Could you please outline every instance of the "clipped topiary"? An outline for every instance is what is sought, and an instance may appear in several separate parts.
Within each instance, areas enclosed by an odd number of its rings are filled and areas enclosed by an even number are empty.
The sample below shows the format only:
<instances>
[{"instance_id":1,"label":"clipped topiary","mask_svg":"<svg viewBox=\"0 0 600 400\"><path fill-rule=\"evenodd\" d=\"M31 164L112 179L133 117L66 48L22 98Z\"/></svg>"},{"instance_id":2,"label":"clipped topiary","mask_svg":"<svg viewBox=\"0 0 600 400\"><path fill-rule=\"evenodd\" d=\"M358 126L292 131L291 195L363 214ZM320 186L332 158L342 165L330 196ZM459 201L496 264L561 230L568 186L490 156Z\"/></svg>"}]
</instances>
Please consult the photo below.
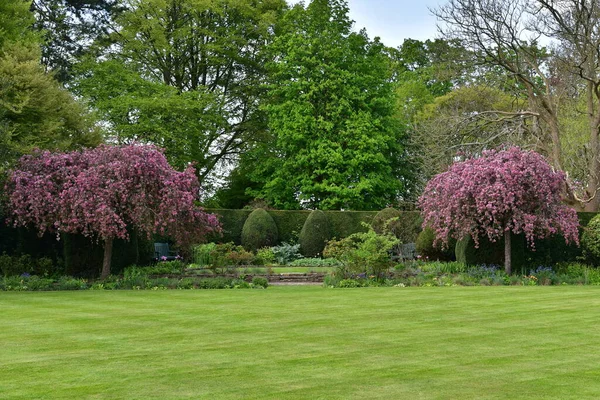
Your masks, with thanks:
<instances>
[{"instance_id":1,"label":"clipped topiary","mask_svg":"<svg viewBox=\"0 0 600 400\"><path fill-rule=\"evenodd\" d=\"M330 224L327 216L322 210L315 210L310 213L303 226L299 238L300 247L302 255L306 257L316 257L322 254L323 250L325 247L326 243L330 238Z\"/></svg>"},{"instance_id":2,"label":"clipped topiary","mask_svg":"<svg viewBox=\"0 0 600 400\"><path fill-rule=\"evenodd\" d=\"M276 245L278 240L278 232L277 227L273 219L267 211L261 208L257 208L251 213L246 220L242 229L242 234L241 236L242 244L248 251L256 251L261 248L266 247L270 247Z\"/></svg>"},{"instance_id":3,"label":"clipped topiary","mask_svg":"<svg viewBox=\"0 0 600 400\"><path fill-rule=\"evenodd\" d=\"M600 265L600 214L591 219L583 233L581 242L583 255L588 262L594 265Z\"/></svg>"},{"instance_id":4,"label":"clipped topiary","mask_svg":"<svg viewBox=\"0 0 600 400\"><path fill-rule=\"evenodd\" d=\"M455 248L455 240L451 238L447 249L442 250L440 246L434 248L435 233L431 228L427 227L422 231L420 232L416 240L415 246L417 254L424 258L431 260L448 261L455 261L455 256L454 252Z\"/></svg>"},{"instance_id":5,"label":"clipped topiary","mask_svg":"<svg viewBox=\"0 0 600 400\"><path fill-rule=\"evenodd\" d=\"M422 220L418 212L405 212L389 207L378 212L371 222L371 226L376 233L381 234L385 231L392 233L399 239L401 243L412 243L416 241L418 235L421 230L421 226Z\"/></svg>"}]
</instances>

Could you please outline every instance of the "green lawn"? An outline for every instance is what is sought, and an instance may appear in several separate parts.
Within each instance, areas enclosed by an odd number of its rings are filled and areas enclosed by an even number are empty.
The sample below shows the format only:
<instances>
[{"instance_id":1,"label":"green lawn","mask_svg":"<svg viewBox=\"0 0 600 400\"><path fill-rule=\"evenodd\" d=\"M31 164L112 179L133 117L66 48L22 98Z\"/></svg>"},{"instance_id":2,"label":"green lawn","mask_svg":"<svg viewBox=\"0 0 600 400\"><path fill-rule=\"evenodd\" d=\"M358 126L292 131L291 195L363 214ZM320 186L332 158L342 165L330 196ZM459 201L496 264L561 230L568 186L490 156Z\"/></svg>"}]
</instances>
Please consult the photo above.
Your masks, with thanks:
<instances>
[{"instance_id":1,"label":"green lawn","mask_svg":"<svg viewBox=\"0 0 600 400\"><path fill-rule=\"evenodd\" d=\"M149 399L432 399L597 399L600 395L600 287L479 287L328 289L317 287L271 287L267 290L157 291L101 291L26 293L0 292L0 398L5 399Z\"/></svg>"}]
</instances>

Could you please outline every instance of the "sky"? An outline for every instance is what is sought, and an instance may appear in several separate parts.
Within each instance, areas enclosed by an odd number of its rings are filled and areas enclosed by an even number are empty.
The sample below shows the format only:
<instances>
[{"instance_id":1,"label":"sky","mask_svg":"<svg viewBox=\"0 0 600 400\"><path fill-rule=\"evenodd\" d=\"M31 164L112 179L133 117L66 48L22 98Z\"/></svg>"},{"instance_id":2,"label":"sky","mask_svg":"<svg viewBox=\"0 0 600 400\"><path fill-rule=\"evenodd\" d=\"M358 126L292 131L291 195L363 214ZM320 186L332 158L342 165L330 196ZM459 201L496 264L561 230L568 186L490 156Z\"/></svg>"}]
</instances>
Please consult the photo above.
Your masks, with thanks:
<instances>
[{"instance_id":1,"label":"sky","mask_svg":"<svg viewBox=\"0 0 600 400\"><path fill-rule=\"evenodd\" d=\"M355 21L354 27L357 31L364 27L371 39L378 35L386 46L397 47L407 38L422 40L433 39L437 36L436 19L429 10L445 3L445 0L347 0L350 10L349 17ZM288 0L288 3L295 4L300 0Z\"/></svg>"}]
</instances>

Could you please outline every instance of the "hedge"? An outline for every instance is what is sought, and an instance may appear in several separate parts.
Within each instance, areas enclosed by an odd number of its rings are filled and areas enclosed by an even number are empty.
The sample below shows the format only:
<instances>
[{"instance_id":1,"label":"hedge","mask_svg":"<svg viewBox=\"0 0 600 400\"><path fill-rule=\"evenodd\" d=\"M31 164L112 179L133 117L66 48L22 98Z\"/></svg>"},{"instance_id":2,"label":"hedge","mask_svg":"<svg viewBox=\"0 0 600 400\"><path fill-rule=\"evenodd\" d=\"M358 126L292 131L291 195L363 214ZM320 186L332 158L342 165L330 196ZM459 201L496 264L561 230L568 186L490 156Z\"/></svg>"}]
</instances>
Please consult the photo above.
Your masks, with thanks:
<instances>
[{"instance_id":1,"label":"hedge","mask_svg":"<svg viewBox=\"0 0 600 400\"><path fill-rule=\"evenodd\" d=\"M36 230L25 228L13 228L4 224L5 217L0 211L0 254L6 253L11 256L30 255L36 259L44 257L52 259L53 263L61 267L62 273L74 276L92 277L98 274L102 264L103 250L101 244L97 244L93 241L80 235L62 234L58 242L55 235L48 233L39 238ZM149 263L154 255L153 242L148 240L144 237L139 237L135 233L131 233L129 242L117 238L114 243L112 266L111 271L118 274L127 266L134 264L143 265Z\"/></svg>"},{"instance_id":2,"label":"hedge","mask_svg":"<svg viewBox=\"0 0 600 400\"><path fill-rule=\"evenodd\" d=\"M324 211L327 215L330 224L330 228L331 237L339 238L343 238L357 232L363 232L367 229L361 223L365 223L370 224L379 211ZM312 211L309 210L268 210L268 212L273 218L278 229L280 242L296 242L306 220ZM246 219L252 210L207 209L206 209L206 211L217 215L222 225L223 233L221 237L213 237L212 240L225 243L230 242L237 244L241 244L241 232ZM415 219L419 212L405 212L415 214Z\"/></svg>"},{"instance_id":3,"label":"hedge","mask_svg":"<svg viewBox=\"0 0 600 400\"><path fill-rule=\"evenodd\" d=\"M582 249L574 244L567 245L563 237L558 235L545 239L535 241L535 251L529 248L523 235L513 235L511 243L514 270L527 273L529 269L541 266L550 266L560 262L568 262L580 260L582 256ZM458 242L455 249L457 261L461 261L469 265L490 264L502 265L504 261L504 244L503 239L492 244L486 239L480 240L479 248L475 249L473 240L469 238ZM583 231L590 221L598 213L584 212L579 212L578 216L580 224L580 239Z\"/></svg>"}]
</instances>

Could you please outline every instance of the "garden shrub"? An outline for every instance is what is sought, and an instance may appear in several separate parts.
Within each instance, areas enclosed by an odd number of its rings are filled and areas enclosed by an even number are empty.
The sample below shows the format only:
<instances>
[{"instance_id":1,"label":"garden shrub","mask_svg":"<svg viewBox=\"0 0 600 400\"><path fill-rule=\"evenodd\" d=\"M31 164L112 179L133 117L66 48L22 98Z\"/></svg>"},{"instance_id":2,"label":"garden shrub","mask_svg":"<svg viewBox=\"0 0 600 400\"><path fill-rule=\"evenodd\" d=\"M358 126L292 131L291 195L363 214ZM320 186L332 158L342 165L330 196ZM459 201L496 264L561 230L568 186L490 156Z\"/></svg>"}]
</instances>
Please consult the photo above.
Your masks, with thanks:
<instances>
[{"instance_id":1,"label":"garden shrub","mask_svg":"<svg viewBox=\"0 0 600 400\"><path fill-rule=\"evenodd\" d=\"M417 254L419 254L423 259L443 261L452 261L456 259L455 254L456 239L451 238L449 240L448 248L442 249L439 244L436 248L434 245L435 233L431 228L427 227L418 234L415 245Z\"/></svg>"},{"instance_id":2,"label":"garden shrub","mask_svg":"<svg viewBox=\"0 0 600 400\"><path fill-rule=\"evenodd\" d=\"M302 256L300 253L300 244L293 244L284 242L281 245L272 247L271 250L273 251L276 263L281 265L285 265L295 260L302 258Z\"/></svg>"},{"instance_id":3,"label":"garden shrub","mask_svg":"<svg viewBox=\"0 0 600 400\"><path fill-rule=\"evenodd\" d=\"M268 281L266 278L262 277L254 277L252 280L252 284L254 287L261 288L267 288L268 286Z\"/></svg>"},{"instance_id":4,"label":"garden shrub","mask_svg":"<svg viewBox=\"0 0 600 400\"><path fill-rule=\"evenodd\" d=\"M328 210L324 212L329 220L331 237L344 238L354 233L367 231L363 223L371 224L378 211L340 211ZM242 229L252 210L246 209L241 210L219 209L206 209L206 211L217 215L223 229L222 236L212 236L209 241L233 242L237 244L242 244ZM281 242L297 242L299 233L311 212L306 210L268 210L278 229L278 237ZM420 230L421 215L417 211L401 211L400 221L407 224L407 236L401 238L404 243L411 243L416 240L416 236Z\"/></svg>"},{"instance_id":5,"label":"garden shrub","mask_svg":"<svg viewBox=\"0 0 600 400\"><path fill-rule=\"evenodd\" d=\"M600 265L600 215L598 215L591 219L591 220L584 231L581 242L582 250L583 255L587 261L596 266Z\"/></svg>"},{"instance_id":6,"label":"garden shrub","mask_svg":"<svg viewBox=\"0 0 600 400\"><path fill-rule=\"evenodd\" d=\"M362 274L371 275L379 279L383 279L385 273L392 265L392 261L390 256L390 252L399 241L392 234L377 234L370 226L368 232L362 233L355 233L346 238L339 240L333 240L328 243L323 253L324 257L329 258L335 258L343 265L337 270L342 276L347 277L353 274Z\"/></svg>"},{"instance_id":7,"label":"garden shrub","mask_svg":"<svg viewBox=\"0 0 600 400\"><path fill-rule=\"evenodd\" d=\"M337 286L337 287L342 288L357 288L362 286L362 284L358 281L354 279L344 279L340 281L339 282Z\"/></svg>"},{"instance_id":8,"label":"garden shrub","mask_svg":"<svg viewBox=\"0 0 600 400\"><path fill-rule=\"evenodd\" d=\"M338 267L342 264L337 260L333 258L303 258L292 261L286 265L297 267Z\"/></svg>"},{"instance_id":9,"label":"garden shrub","mask_svg":"<svg viewBox=\"0 0 600 400\"><path fill-rule=\"evenodd\" d=\"M210 253L210 263L209 268L215 270L220 268L224 268L232 266L248 265L253 263L255 258L253 254L242 247L231 242L214 246Z\"/></svg>"},{"instance_id":10,"label":"garden shrub","mask_svg":"<svg viewBox=\"0 0 600 400\"><path fill-rule=\"evenodd\" d=\"M316 257L322 254L323 250L325 247L326 243L330 238L330 225L326 214L320 210L313 210L305 222L299 237L300 249L303 256L308 257Z\"/></svg>"},{"instance_id":11,"label":"garden shrub","mask_svg":"<svg viewBox=\"0 0 600 400\"><path fill-rule=\"evenodd\" d=\"M277 227L273 219L265 209L258 208L251 213L244 224L242 231L242 244L244 248L250 251L257 251L259 248L273 246L277 244L278 240L278 232Z\"/></svg>"},{"instance_id":12,"label":"garden shrub","mask_svg":"<svg viewBox=\"0 0 600 400\"><path fill-rule=\"evenodd\" d=\"M271 265L275 263L275 258L276 260L275 254L273 250L274 249L269 247L265 247L260 249L256 252L255 264L260 265Z\"/></svg>"},{"instance_id":13,"label":"garden shrub","mask_svg":"<svg viewBox=\"0 0 600 400\"><path fill-rule=\"evenodd\" d=\"M87 282L85 279L69 277L70 276L63 276L58 279L57 284L57 290L84 290L88 288Z\"/></svg>"},{"instance_id":14,"label":"garden shrub","mask_svg":"<svg viewBox=\"0 0 600 400\"><path fill-rule=\"evenodd\" d=\"M193 255L194 263L200 266L206 266L211 265L212 260L211 259L211 253L217 245L216 243L208 243L195 246L193 250Z\"/></svg>"},{"instance_id":15,"label":"garden shrub","mask_svg":"<svg viewBox=\"0 0 600 400\"><path fill-rule=\"evenodd\" d=\"M11 256L4 253L0 256L0 272L5 276L19 276L23 274L46 276L51 276L60 273L61 268L55 264L51 258L45 257L34 259L31 255L27 254Z\"/></svg>"},{"instance_id":16,"label":"garden shrub","mask_svg":"<svg viewBox=\"0 0 600 400\"><path fill-rule=\"evenodd\" d=\"M143 267L143 271L148 275L164 275L168 274L172 275L177 274L182 274L186 268L186 264L180 260L174 260L161 262L149 267Z\"/></svg>"}]
</instances>

